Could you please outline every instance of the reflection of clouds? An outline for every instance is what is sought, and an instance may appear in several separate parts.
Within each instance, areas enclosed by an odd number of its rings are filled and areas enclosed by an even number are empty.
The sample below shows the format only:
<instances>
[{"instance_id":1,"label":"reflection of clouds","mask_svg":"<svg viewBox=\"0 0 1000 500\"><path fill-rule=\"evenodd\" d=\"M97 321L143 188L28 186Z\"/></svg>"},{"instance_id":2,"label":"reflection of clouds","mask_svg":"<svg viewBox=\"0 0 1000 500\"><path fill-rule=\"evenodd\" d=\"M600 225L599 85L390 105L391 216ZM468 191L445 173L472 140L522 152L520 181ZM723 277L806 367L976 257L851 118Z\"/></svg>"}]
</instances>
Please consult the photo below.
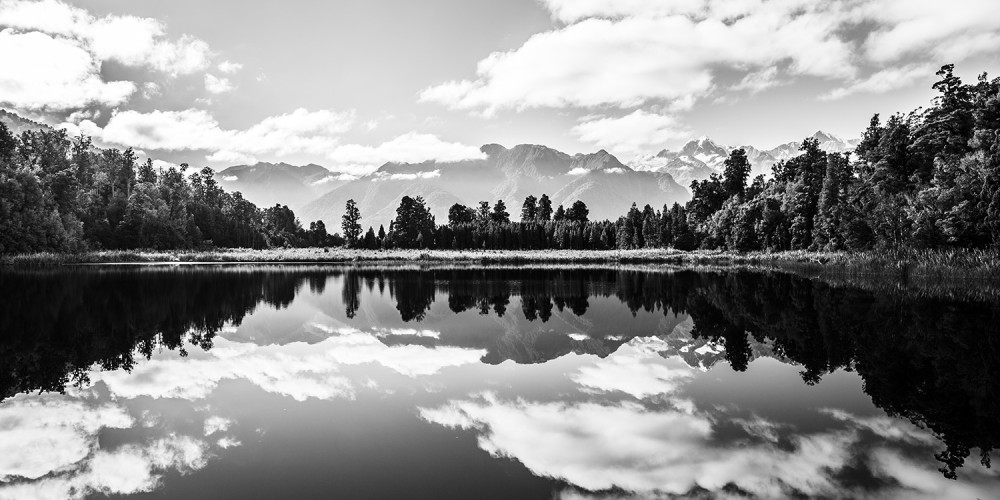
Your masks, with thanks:
<instances>
[{"instance_id":1,"label":"reflection of clouds","mask_svg":"<svg viewBox=\"0 0 1000 500\"><path fill-rule=\"evenodd\" d=\"M100 448L98 437L102 429L127 429L135 425L135 420L122 408L111 404L54 395L34 396L22 395L6 401L0 408L0 480L8 482L0 487L0 499L53 499L82 498L94 493L113 494L129 494L151 491L157 486L163 473L171 469L184 473L203 468L207 461L207 446L203 441L187 436L170 435L141 444L126 444L111 450Z\"/></svg>"},{"instance_id":2,"label":"reflection of clouds","mask_svg":"<svg viewBox=\"0 0 1000 500\"><path fill-rule=\"evenodd\" d=\"M7 400L0 408L0 481L6 481L13 477L34 479L70 466L86 458L97 446L97 432L103 428L130 428L134 421L122 408L106 404L98 405L83 401L69 400L57 395L33 396L22 395Z\"/></svg>"},{"instance_id":3,"label":"reflection of clouds","mask_svg":"<svg viewBox=\"0 0 1000 500\"><path fill-rule=\"evenodd\" d=\"M580 368L578 372L571 377L573 381L585 387L605 391L621 391L640 399L659 394L667 394L675 392L679 384L694 377L694 370L683 363L666 361L655 352L666 345L652 337L651 339L634 339L607 358L594 364Z\"/></svg>"},{"instance_id":4,"label":"reflection of clouds","mask_svg":"<svg viewBox=\"0 0 1000 500\"><path fill-rule=\"evenodd\" d=\"M947 480L938 473L928 457L922 464L904 457L914 446L933 447L939 444L930 433L907 422L885 416L859 417L837 409L819 410L840 423L830 430L804 433L795 430L795 424L769 420L753 413L743 418L730 417L726 409L698 410L691 400L678 397L682 385L700 372L676 360L659 357L662 346L654 339L633 341L612 355L569 374L585 391L622 391L643 401L566 403L505 400L491 393L448 402L441 407L420 409L421 418L447 427L474 430L479 434L479 446L493 456L516 459L537 475L565 480L575 487L593 491L619 490L623 494L594 495L571 488L557 494L559 498L653 498L688 494L703 488L709 490L708 497L723 498L741 491L764 498L783 498L792 496L845 498L990 498L997 487L998 472L971 471L962 484ZM716 432L716 425L726 421L736 425L754 439L727 438ZM872 490L850 482L860 468L868 470L883 486ZM649 395L665 395L651 410ZM869 431L880 437L879 443L871 443Z\"/></svg>"},{"instance_id":5,"label":"reflection of clouds","mask_svg":"<svg viewBox=\"0 0 1000 500\"><path fill-rule=\"evenodd\" d=\"M755 415L747 419L733 419L733 422L743 428L747 434L773 443L777 443L779 438L778 431L780 425Z\"/></svg>"},{"instance_id":6,"label":"reflection of clouds","mask_svg":"<svg viewBox=\"0 0 1000 500\"><path fill-rule=\"evenodd\" d=\"M432 338L439 339L440 337L440 332L426 329L422 330L414 329L390 328L385 328L381 329L376 329L374 334L378 337L393 336L408 336Z\"/></svg>"},{"instance_id":7,"label":"reflection of clouds","mask_svg":"<svg viewBox=\"0 0 1000 500\"><path fill-rule=\"evenodd\" d=\"M849 458L847 449L853 433L834 433L801 437L793 440L794 448L790 453L766 444L727 450L711 444L712 424L709 418L676 411L649 411L634 402L613 406L592 403L568 404L500 401L493 396L487 395L476 399L452 402L436 409L421 409L421 416L428 421L451 427L481 430L480 446L493 455L518 459L535 474L562 479L587 490L604 490L617 487L628 491L643 492L659 491L682 494L699 487L716 490L732 483L747 491L766 497L779 497L794 489L809 494L837 491L823 471L842 467Z\"/></svg>"},{"instance_id":8,"label":"reflection of clouds","mask_svg":"<svg viewBox=\"0 0 1000 500\"><path fill-rule=\"evenodd\" d=\"M204 423L204 435L209 436L218 432L223 432L229 429L233 422L232 420L219 416L209 416Z\"/></svg>"},{"instance_id":9,"label":"reflection of clouds","mask_svg":"<svg viewBox=\"0 0 1000 500\"><path fill-rule=\"evenodd\" d=\"M892 418L885 415L878 416L860 417L839 409L822 409L820 413L825 413L838 420L852 424L856 427L866 429L885 439L900 441L916 444L938 445L938 441L929 431L920 428L908 422Z\"/></svg>"},{"instance_id":10,"label":"reflection of clouds","mask_svg":"<svg viewBox=\"0 0 1000 500\"><path fill-rule=\"evenodd\" d=\"M892 478L899 483L900 489L892 495L885 495L885 498L910 499L935 499L958 498L977 499L996 498L998 487L997 480L1000 472L992 469L977 469L966 471L962 482L949 480L928 470L926 466L917 463L896 452L886 449L878 449L873 454L873 468L878 476Z\"/></svg>"},{"instance_id":11,"label":"reflection of clouds","mask_svg":"<svg viewBox=\"0 0 1000 500\"><path fill-rule=\"evenodd\" d=\"M335 335L315 344L298 343L262 346L216 338L213 349L187 358L169 357L147 361L136 366L132 373L110 372L95 374L92 378L104 381L113 394L128 398L141 396L195 399L205 398L223 380L245 379L268 392L285 395L301 402L309 398L328 399L354 396L353 382L340 373L340 367L346 365L376 364L410 377L432 375L444 368L478 362L485 351L450 347L433 348L417 345L386 346L373 335L342 327Z\"/></svg>"}]
</instances>

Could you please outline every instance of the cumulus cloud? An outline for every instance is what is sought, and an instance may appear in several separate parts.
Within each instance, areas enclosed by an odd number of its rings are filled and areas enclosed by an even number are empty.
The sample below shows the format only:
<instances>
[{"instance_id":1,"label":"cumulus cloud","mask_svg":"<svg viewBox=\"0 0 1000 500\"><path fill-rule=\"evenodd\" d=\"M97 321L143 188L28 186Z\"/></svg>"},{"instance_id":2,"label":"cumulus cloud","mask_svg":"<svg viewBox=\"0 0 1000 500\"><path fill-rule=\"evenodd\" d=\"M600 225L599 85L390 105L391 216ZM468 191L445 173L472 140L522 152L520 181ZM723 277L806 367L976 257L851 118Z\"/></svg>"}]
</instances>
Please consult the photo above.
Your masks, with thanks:
<instances>
[{"instance_id":1,"label":"cumulus cloud","mask_svg":"<svg viewBox=\"0 0 1000 500\"><path fill-rule=\"evenodd\" d=\"M23 31L41 32L63 39L92 54L97 61L113 61L132 66L144 66L170 74L187 74L206 69L211 55L211 50L206 42L187 35L174 39L168 39L164 24L156 19L131 16L110 15L99 18L82 9L58 0L3 0L0 4L0 25Z\"/></svg>"},{"instance_id":2,"label":"cumulus cloud","mask_svg":"<svg viewBox=\"0 0 1000 500\"><path fill-rule=\"evenodd\" d=\"M217 65L217 69L221 72L225 74L230 74L235 73L239 71L243 68L242 64L226 60L227 61L223 61Z\"/></svg>"},{"instance_id":3,"label":"cumulus cloud","mask_svg":"<svg viewBox=\"0 0 1000 500\"><path fill-rule=\"evenodd\" d=\"M339 113L327 110L311 111L301 108L289 113L267 118L245 130L224 130L211 114L204 110L192 109L177 111L154 111L146 113L130 110L114 113L99 136L106 142L158 150L214 150L213 159L219 161L231 160L261 154L270 154L281 156L298 153L323 154L333 150L337 144L337 135L349 129L354 121L354 112Z\"/></svg>"},{"instance_id":4,"label":"cumulus cloud","mask_svg":"<svg viewBox=\"0 0 1000 500\"><path fill-rule=\"evenodd\" d=\"M48 110L64 110L84 107L94 104L114 106L125 102L136 90L135 83L124 81L104 82L100 75L100 63L85 50L71 41L54 37L40 32L17 33L13 30L6 29L0 32L0 104L21 109Z\"/></svg>"},{"instance_id":5,"label":"cumulus cloud","mask_svg":"<svg viewBox=\"0 0 1000 500\"><path fill-rule=\"evenodd\" d=\"M514 50L492 53L478 63L475 78L447 82L424 89L420 101L441 103L453 109L466 109L489 115L504 109L620 106L627 108L660 101L684 108L698 98L716 90L718 73L723 69L743 76L735 87L756 92L779 83L776 66L784 67L785 78L815 77L840 82L852 82L875 67L898 68L914 62L958 61L992 49L1000 38L1000 4L991 0L963 0L957 5L945 2L904 0L839 2L686 0L675 2L651 0L544 0L554 17L564 23L549 31L534 35Z\"/></svg>"},{"instance_id":6,"label":"cumulus cloud","mask_svg":"<svg viewBox=\"0 0 1000 500\"><path fill-rule=\"evenodd\" d=\"M0 90L0 104L23 110L61 111L99 105L114 107L125 103L137 90L136 83L125 81L104 81L101 75L102 62L113 61L127 66L147 68L170 76L195 73L208 67L212 52L206 42L188 35L172 38L168 37L163 23L151 18L111 15L97 17L82 9L59 0L1 0L0 5ZM143 96L150 97L158 94L159 88L147 83L143 89Z\"/></svg>"},{"instance_id":7,"label":"cumulus cloud","mask_svg":"<svg viewBox=\"0 0 1000 500\"><path fill-rule=\"evenodd\" d=\"M217 77L210 74L205 74L205 87L208 92L212 94L218 94L232 91L235 87L229 79L224 77Z\"/></svg>"},{"instance_id":8,"label":"cumulus cloud","mask_svg":"<svg viewBox=\"0 0 1000 500\"><path fill-rule=\"evenodd\" d=\"M641 109L620 117L586 117L571 130L579 140L612 150L616 153L634 153L652 146L661 146L670 140L686 138L691 134L678 124L675 117L647 112Z\"/></svg>"},{"instance_id":9,"label":"cumulus cloud","mask_svg":"<svg viewBox=\"0 0 1000 500\"><path fill-rule=\"evenodd\" d=\"M583 167L575 167L566 173L566 175L574 176L578 176L588 174L589 170Z\"/></svg>"},{"instance_id":10,"label":"cumulus cloud","mask_svg":"<svg viewBox=\"0 0 1000 500\"><path fill-rule=\"evenodd\" d=\"M254 164L261 155L281 157L297 154L321 156L331 161L336 169L347 175L367 174L385 162L421 162L431 160L450 162L485 157L478 148L459 143L443 141L434 135L411 132L375 146L355 144L341 144L340 135L353 128L356 113L325 110L311 111L301 108L290 113L269 117L244 130L224 129L208 111L196 109L142 112L128 110L114 113L105 127L101 129L88 120L81 121L79 128L108 143L158 150L181 151L210 151L206 159L213 162Z\"/></svg>"}]
</instances>

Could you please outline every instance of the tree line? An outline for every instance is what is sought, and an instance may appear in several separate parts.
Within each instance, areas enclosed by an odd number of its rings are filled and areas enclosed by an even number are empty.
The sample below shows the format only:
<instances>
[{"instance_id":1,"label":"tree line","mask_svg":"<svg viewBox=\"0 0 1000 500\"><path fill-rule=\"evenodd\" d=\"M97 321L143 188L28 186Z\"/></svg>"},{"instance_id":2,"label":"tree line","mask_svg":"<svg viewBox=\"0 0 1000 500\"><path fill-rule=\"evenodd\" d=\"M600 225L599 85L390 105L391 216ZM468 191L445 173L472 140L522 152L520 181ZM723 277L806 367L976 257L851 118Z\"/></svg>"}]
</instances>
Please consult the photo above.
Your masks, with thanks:
<instances>
[{"instance_id":1,"label":"tree line","mask_svg":"<svg viewBox=\"0 0 1000 500\"><path fill-rule=\"evenodd\" d=\"M188 173L188 164L157 169L150 158L141 163L134 150L100 149L94 147L89 137L68 138L64 130L26 131L16 137L0 122L0 254L45 251L75 251L101 249L238 247L311 246L342 244L340 237L328 234L323 221L317 221L304 228L291 209L283 205L260 209L237 192L229 193L219 186L210 168Z\"/></svg>"},{"instance_id":2,"label":"tree line","mask_svg":"<svg viewBox=\"0 0 1000 500\"><path fill-rule=\"evenodd\" d=\"M449 209L447 224L437 225L422 197L403 197L388 231L381 225L377 233L370 227L363 235L356 206L350 199L342 228L349 246L370 248L507 249L584 249L591 250L657 248L769 251L796 250L829 251L906 248L995 248L1000 242L1000 78L989 80L984 72L974 84L965 84L953 74L953 65L944 66L936 73L941 79L932 87L940 93L929 108L893 116L883 123L876 113L853 153L825 153L816 138L804 139L797 156L774 164L771 178L759 176L750 181L751 166L744 149L735 149L725 161L723 172L691 184L692 199L684 205L632 207L616 220L590 221L587 205L581 201L554 210L548 195L526 197L519 222L512 222L504 201L480 202L477 208L456 204Z\"/></svg>"}]
</instances>

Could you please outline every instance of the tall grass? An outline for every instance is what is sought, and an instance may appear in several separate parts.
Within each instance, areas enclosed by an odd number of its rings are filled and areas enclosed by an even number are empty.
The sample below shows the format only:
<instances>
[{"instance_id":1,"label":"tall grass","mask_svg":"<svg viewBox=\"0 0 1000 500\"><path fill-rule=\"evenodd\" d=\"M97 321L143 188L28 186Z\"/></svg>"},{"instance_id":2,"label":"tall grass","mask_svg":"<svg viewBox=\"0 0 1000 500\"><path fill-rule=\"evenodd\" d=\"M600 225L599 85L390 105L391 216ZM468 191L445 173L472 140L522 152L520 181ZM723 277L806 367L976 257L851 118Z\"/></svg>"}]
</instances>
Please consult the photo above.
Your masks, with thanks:
<instances>
[{"instance_id":1,"label":"tall grass","mask_svg":"<svg viewBox=\"0 0 1000 500\"><path fill-rule=\"evenodd\" d=\"M36 253L0 257L0 265L29 268L84 264L177 263L292 263L427 262L485 264L518 264L541 263L570 264L602 263L617 264L670 264L682 266L753 266L793 271L820 276L858 277L875 276L897 280L1000 281L1000 252L993 250L903 250L852 252L818 252L796 251L769 253L758 252L742 253L711 251L686 252L668 249L616 250L601 251L587 250L487 250L483 251L451 250L368 250L337 248L306 248L302 249L225 249L209 251L104 251L69 254L55 253Z\"/></svg>"}]
</instances>

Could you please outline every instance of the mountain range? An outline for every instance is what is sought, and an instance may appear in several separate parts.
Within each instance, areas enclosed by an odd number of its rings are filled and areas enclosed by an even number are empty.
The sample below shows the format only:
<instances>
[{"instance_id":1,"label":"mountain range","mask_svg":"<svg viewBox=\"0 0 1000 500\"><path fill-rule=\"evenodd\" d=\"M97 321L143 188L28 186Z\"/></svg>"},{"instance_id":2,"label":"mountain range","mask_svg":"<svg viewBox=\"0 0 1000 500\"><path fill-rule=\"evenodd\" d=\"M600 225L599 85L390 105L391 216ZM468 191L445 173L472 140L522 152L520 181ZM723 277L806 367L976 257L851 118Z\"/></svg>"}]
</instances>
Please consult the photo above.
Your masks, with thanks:
<instances>
[{"instance_id":1,"label":"mountain range","mask_svg":"<svg viewBox=\"0 0 1000 500\"><path fill-rule=\"evenodd\" d=\"M297 166L284 163L272 163L260 162L253 165L241 165L229 167L217 172L214 176L221 186L228 191L240 191L245 198L253 202L261 208L266 208L279 204L288 205L293 211L298 212L309 202L346 182L342 180L320 165L312 164Z\"/></svg>"},{"instance_id":2,"label":"mountain range","mask_svg":"<svg viewBox=\"0 0 1000 500\"><path fill-rule=\"evenodd\" d=\"M446 223L448 209L454 202L473 207L480 201L504 201L513 221L519 219L521 205L527 196L549 194L554 208L561 204L568 208L577 199L588 204L591 220L614 219L626 212L633 202L657 206L690 200L689 184L723 171L725 161L734 147L719 144L706 136L685 143L676 151L666 149L654 154L639 156L625 163L603 149L595 153L570 155L542 145L523 144L509 148L496 144L481 146L482 158L457 162L386 163L372 173L358 178L334 173L317 164L298 166L285 163L264 163L231 166L215 173L216 180L228 191L241 191L245 198L264 208L280 203L291 207L303 222L323 220L331 232L338 231L346 200L353 199L358 203L365 226L389 225L403 196L422 196L439 223ZM796 140L766 150L743 145L752 166L751 177L769 175L773 164L797 155L802 144ZM845 140L827 132L818 131L812 135L826 152L845 152L853 150L858 140ZM49 127L0 109L0 119L15 133Z\"/></svg>"},{"instance_id":3,"label":"mountain range","mask_svg":"<svg viewBox=\"0 0 1000 500\"><path fill-rule=\"evenodd\" d=\"M518 220L522 203L527 196L549 194L554 208L561 204L567 207L577 200L582 200L589 206L591 219L616 218L627 211L633 202L658 206L686 201L691 195L667 172L638 171L622 163L607 151L572 156L545 146L523 144L508 149L498 144L488 144L480 148L485 158L458 162L387 163L373 173L338 186L305 206L299 215L301 220L322 220L331 228L338 227L346 200L355 199L363 217L363 226L387 224L395 215L395 210L403 196L422 196L439 223L446 223L448 207L457 202L471 207L481 201L503 200L513 220Z\"/></svg>"},{"instance_id":4,"label":"mountain range","mask_svg":"<svg viewBox=\"0 0 1000 500\"><path fill-rule=\"evenodd\" d=\"M721 173L724 168L724 162L736 147L721 145L704 136L686 143L680 150L674 151L665 149L657 153L638 156L627 163L636 171L667 173L683 186L690 186L691 181L708 179L713 173ZM798 155L802 143L798 141L785 143L768 150L762 150L750 145L738 146L745 150L751 166L751 179L759 175L769 176L774 164ZM815 138L823 151L837 153L852 151L857 146L858 140L846 140L826 132L818 131L809 138Z\"/></svg>"}]
</instances>

